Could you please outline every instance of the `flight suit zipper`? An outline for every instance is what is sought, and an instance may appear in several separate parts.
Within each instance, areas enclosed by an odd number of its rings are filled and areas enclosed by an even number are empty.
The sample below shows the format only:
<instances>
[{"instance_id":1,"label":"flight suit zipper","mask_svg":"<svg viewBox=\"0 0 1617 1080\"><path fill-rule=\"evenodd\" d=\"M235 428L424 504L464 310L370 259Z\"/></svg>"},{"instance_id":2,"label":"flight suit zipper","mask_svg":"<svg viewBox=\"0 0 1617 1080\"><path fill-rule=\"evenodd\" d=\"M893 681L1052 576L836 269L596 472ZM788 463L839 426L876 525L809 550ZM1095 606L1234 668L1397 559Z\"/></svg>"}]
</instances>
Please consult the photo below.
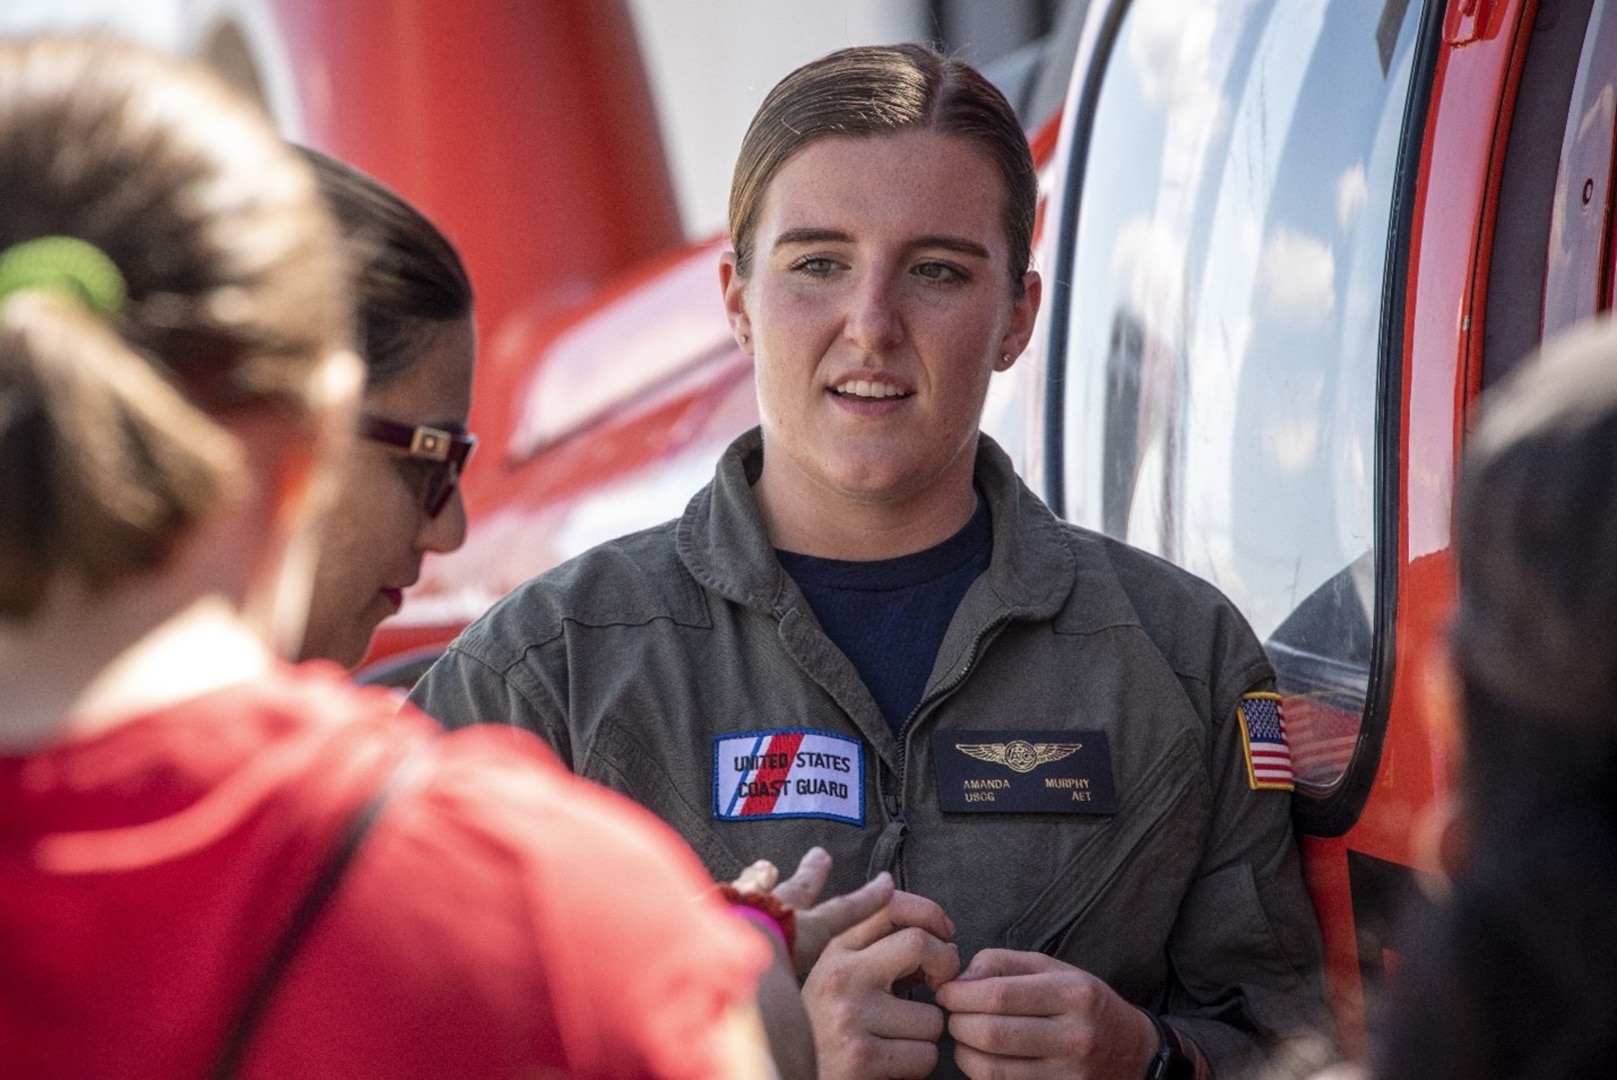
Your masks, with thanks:
<instances>
[{"instance_id":1,"label":"flight suit zipper","mask_svg":"<svg viewBox=\"0 0 1617 1080\"><path fill-rule=\"evenodd\" d=\"M1007 623L1011 616L1003 614L986 624L976 633L957 672L917 703L898 731L896 769L892 772L896 780L896 791L883 790L884 808L889 816L889 823L878 840L871 862L871 875L883 869L890 869L898 888L904 888L903 839L908 830L904 814L904 793L907 788L907 741L904 735L922 713L950 694L965 681L987 637Z\"/></svg>"}]
</instances>

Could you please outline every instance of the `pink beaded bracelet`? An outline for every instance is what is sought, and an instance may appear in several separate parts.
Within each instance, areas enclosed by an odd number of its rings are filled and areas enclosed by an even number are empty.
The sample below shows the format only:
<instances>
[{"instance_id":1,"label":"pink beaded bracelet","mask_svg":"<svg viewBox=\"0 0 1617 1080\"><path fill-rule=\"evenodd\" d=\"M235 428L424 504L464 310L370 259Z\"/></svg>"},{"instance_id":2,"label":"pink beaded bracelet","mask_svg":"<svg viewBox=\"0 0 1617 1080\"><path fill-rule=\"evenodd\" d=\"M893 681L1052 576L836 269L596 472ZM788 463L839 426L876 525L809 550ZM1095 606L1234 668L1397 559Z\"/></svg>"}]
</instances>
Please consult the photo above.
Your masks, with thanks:
<instances>
[{"instance_id":1,"label":"pink beaded bracelet","mask_svg":"<svg viewBox=\"0 0 1617 1080\"><path fill-rule=\"evenodd\" d=\"M723 883L715 886L719 895L737 915L747 919L775 934L786 948L788 956L793 955L795 944L795 911L769 893L740 891L733 884Z\"/></svg>"}]
</instances>

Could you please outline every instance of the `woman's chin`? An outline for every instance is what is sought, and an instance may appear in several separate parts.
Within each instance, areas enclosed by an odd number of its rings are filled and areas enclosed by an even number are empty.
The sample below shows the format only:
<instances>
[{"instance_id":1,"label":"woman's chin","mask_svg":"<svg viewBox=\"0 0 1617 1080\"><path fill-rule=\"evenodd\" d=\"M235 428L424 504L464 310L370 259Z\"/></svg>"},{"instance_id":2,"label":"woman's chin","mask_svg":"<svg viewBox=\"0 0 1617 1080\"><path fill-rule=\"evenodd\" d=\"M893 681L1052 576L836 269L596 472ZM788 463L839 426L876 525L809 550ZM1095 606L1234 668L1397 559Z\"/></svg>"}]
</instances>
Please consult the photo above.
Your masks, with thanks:
<instances>
[{"instance_id":1,"label":"woman's chin","mask_svg":"<svg viewBox=\"0 0 1617 1080\"><path fill-rule=\"evenodd\" d=\"M368 652L376 628L385 616L380 614L373 618L362 616L353 625L339 629L311 625L298 656L300 662L323 660L335 663L351 671L361 664Z\"/></svg>"}]
</instances>

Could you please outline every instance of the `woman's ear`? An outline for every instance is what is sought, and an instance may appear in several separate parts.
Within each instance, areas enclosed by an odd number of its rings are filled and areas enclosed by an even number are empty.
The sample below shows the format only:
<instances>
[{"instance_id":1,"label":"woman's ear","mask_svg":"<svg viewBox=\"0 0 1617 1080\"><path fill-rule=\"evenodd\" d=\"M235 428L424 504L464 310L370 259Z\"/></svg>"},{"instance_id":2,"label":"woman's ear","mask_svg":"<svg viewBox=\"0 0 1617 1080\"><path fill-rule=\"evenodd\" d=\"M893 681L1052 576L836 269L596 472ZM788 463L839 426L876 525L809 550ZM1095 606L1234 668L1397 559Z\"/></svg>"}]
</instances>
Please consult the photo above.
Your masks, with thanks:
<instances>
[{"instance_id":1,"label":"woman's ear","mask_svg":"<svg viewBox=\"0 0 1617 1080\"><path fill-rule=\"evenodd\" d=\"M288 424L282 415L259 427L253 437L260 439L261 460L274 463L265 480L277 527L289 532L302 527L304 518L322 518L338 495L337 482L341 462L352 444L365 377L364 363L350 349L331 352L311 380L308 423Z\"/></svg>"},{"instance_id":2,"label":"woman's ear","mask_svg":"<svg viewBox=\"0 0 1617 1080\"><path fill-rule=\"evenodd\" d=\"M1042 279L1036 271L1029 270L1023 277L1021 292L1013 298L1013 307L1001 342L1000 359L995 365L995 371L1006 371L1026 349L1031 337L1042 298Z\"/></svg>"},{"instance_id":3,"label":"woman's ear","mask_svg":"<svg viewBox=\"0 0 1617 1080\"><path fill-rule=\"evenodd\" d=\"M740 274L737 254L733 251L726 251L721 257L719 265L720 282L725 310L735 341L742 352L750 356L754 355L754 340L746 307L746 279Z\"/></svg>"},{"instance_id":4,"label":"woman's ear","mask_svg":"<svg viewBox=\"0 0 1617 1080\"><path fill-rule=\"evenodd\" d=\"M244 508L242 542L255 547L240 613L276 656L294 658L302 636L312 584L312 546L303 539L314 528L312 500L316 460L314 424L288 423L284 412L274 406L259 406L234 413L226 423L243 446L250 466L251 499Z\"/></svg>"},{"instance_id":5,"label":"woman's ear","mask_svg":"<svg viewBox=\"0 0 1617 1080\"><path fill-rule=\"evenodd\" d=\"M327 357L311 386L310 416L307 423L288 423L284 414L272 409L250 411L233 421L232 428L247 447L249 460L261 463L254 478L260 494L259 507L266 544L266 563L254 582L243 614L257 627L276 654L288 659L297 656L303 635L325 516L338 495L339 463L352 441L364 371L363 365L351 351L339 350Z\"/></svg>"}]
</instances>

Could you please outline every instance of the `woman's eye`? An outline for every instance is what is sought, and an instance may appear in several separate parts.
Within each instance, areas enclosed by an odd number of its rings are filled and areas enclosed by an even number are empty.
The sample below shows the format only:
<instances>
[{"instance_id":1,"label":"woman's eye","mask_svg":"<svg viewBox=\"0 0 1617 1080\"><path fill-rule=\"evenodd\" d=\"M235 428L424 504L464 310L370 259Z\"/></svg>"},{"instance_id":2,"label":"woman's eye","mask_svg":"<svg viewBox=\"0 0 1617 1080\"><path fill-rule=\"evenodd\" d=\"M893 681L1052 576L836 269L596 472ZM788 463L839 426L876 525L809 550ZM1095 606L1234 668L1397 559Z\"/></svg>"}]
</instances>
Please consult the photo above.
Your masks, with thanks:
<instances>
[{"instance_id":1,"label":"woman's eye","mask_svg":"<svg viewBox=\"0 0 1617 1080\"><path fill-rule=\"evenodd\" d=\"M959 282L967 280L967 275L959 268L944 262L929 261L918 264L911 272L929 281L941 283L948 283Z\"/></svg>"},{"instance_id":2,"label":"woman's eye","mask_svg":"<svg viewBox=\"0 0 1617 1080\"><path fill-rule=\"evenodd\" d=\"M790 268L795 272L803 273L807 275L820 277L827 276L835 270L836 264L830 258L818 256L810 256L797 260Z\"/></svg>"},{"instance_id":3,"label":"woman's eye","mask_svg":"<svg viewBox=\"0 0 1617 1080\"><path fill-rule=\"evenodd\" d=\"M440 468L436 464L411 458L398 458L396 464L399 472L410 489L418 495L430 486L433 472Z\"/></svg>"}]
</instances>

